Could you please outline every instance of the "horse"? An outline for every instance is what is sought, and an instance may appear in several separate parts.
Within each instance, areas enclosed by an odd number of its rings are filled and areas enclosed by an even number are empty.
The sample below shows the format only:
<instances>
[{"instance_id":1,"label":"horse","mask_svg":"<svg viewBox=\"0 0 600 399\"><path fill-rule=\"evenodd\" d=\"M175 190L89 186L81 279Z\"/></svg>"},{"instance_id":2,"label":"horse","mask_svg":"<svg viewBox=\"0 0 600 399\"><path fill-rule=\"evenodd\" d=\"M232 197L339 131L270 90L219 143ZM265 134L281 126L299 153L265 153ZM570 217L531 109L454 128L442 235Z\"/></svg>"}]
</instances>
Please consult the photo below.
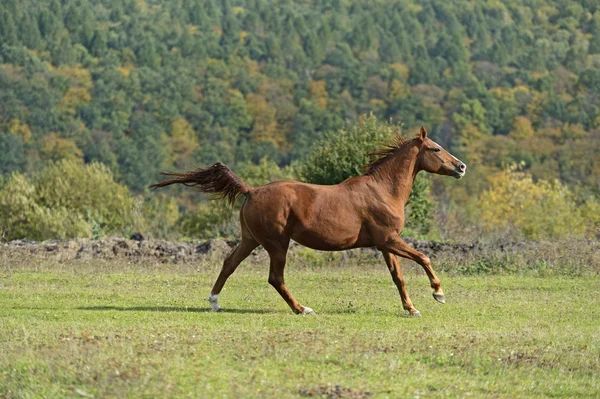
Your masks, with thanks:
<instances>
[{"instance_id":1,"label":"horse","mask_svg":"<svg viewBox=\"0 0 600 399\"><path fill-rule=\"evenodd\" d=\"M413 139L407 139L398 134L393 141L382 149L371 154L376 156L364 174L350 178L336 185L317 185L294 181L277 181L257 187L249 187L224 164L219 161L208 168L201 168L184 173L164 172L160 174L171 178L149 186L154 189L174 184L180 184L193 187L204 193L218 194L232 205L238 197L245 197L240 211L241 241L225 259L219 275L207 299L214 311L220 311L218 297L225 283L239 265L255 248L262 246L269 254L270 264L268 281L296 314L315 314L314 310L299 303L291 294L284 282L284 271L290 239L315 250L336 251L365 247L375 247L381 252L400 295L403 307L412 316L421 316L408 296L398 256L418 262L428 276L435 300L445 304L444 292L428 257L413 248L400 238L405 220L404 209L416 176L420 171L453 177L459 179L465 175L466 165L429 138L426 129L422 127Z\"/></svg>"}]
</instances>

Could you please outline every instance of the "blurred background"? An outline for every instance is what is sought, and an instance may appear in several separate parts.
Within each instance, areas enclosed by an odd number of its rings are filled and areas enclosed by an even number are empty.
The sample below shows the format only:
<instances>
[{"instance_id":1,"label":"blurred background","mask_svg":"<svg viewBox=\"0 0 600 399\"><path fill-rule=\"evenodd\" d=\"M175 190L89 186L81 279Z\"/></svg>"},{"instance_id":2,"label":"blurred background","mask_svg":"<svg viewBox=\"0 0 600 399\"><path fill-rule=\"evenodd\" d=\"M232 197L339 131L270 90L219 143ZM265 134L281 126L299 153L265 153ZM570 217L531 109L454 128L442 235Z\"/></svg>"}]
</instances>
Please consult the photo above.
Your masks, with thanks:
<instances>
[{"instance_id":1,"label":"blurred background","mask_svg":"<svg viewBox=\"0 0 600 399\"><path fill-rule=\"evenodd\" d=\"M448 1L124 0L3 0L0 5L0 240L39 240L133 234L179 240L238 237L237 210L180 187L151 193L145 188L159 179L159 170L185 170L223 161L252 186L278 179L294 179L330 185L362 172L369 151L388 141L397 129L411 138L423 124L432 138L468 165L467 176L461 180L419 175L407 209L410 217L404 236L456 242L598 238L600 222L600 1Z\"/></svg>"}]
</instances>

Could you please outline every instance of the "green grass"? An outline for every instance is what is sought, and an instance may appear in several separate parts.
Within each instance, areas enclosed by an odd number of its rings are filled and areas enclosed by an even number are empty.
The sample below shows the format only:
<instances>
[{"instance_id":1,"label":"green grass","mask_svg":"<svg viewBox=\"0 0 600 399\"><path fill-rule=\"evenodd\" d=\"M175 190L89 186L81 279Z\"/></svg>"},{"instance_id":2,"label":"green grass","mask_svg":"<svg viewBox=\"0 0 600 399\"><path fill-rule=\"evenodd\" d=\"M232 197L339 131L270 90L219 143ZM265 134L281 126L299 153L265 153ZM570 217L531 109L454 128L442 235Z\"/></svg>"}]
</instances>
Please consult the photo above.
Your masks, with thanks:
<instances>
[{"instance_id":1,"label":"green grass","mask_svg":"<svg viewBox=\"0 0 600 399\"><path fill-rule=\"evenodd\" d=\"M140 266L106 262L61 264L47 261L32 265L0 266L0 397L38 398L67 397L134 397L281 398L314 395L322 397L422 397L500 397L597 397L600 393L600 279L594 278L499 276L469 277L441 276L448 304L442 305L433 301L426 277L409 272L407 283L412 300L423 315L422 319L405 317L396 290L383 264L379 267L323 268L319 271L289 267L287 285L300 302L317 310L318 316L295 316L266 280L268 268L242 265L225 286L220 301L226 312L210 313L205 298L218 271L212 267L197 270L189 265Z\"/></svg>"}]
</instances>

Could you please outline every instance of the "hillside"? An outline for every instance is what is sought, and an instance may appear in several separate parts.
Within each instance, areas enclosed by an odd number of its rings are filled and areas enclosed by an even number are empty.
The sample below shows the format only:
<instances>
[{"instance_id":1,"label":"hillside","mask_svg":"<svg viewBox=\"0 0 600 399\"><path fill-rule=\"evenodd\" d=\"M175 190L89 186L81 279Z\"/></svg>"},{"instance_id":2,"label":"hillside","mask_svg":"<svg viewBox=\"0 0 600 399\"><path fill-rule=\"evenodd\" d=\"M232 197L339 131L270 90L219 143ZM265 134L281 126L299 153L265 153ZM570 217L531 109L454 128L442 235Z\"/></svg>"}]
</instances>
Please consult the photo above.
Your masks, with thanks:
<instances>
[{"instance_id":1,"label":"hillside","mask_svg":"<svg viewBox=\"0 0 600 399\"><path fill-rule=\"evenodd\" d=\"M179 169L220 160L235 168L267 157L282 166L301 159L316 140L369 112L380 119L403 123L407 135L423 124L434 138L469 165L469 175L456 198L476 195L488 187L489 178L509 163L519 163L536 179L559 179L583 199L600 194L600 3L596 1L364 1L178 0L84 0L62 1L4 0L0 6L0 153L0 175L7 177L14 171L36 174L47 162L68 159L103 162L118 180L137 194L156 179L158 169ZM447 195L445 185L433 188L436 195Z\"/></svg>"}]
</instances>

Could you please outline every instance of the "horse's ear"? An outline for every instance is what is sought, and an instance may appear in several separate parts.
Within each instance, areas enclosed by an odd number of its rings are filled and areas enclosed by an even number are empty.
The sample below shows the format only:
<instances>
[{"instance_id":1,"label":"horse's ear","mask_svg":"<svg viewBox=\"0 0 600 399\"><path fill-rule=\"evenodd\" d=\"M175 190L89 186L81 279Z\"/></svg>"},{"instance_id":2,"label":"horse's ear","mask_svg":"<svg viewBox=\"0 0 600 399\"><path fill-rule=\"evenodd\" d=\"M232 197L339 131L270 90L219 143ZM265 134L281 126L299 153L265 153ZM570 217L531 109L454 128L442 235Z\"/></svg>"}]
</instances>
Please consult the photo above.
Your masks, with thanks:
<instances>
[{"instance_id":1,"label":"horse's ear","mask_svg":"<svg viewBox=\"0 0 600 399\"><path fill-rule=\"evenodd\" d=\"M427 138L427 133L426 129L422 126L421 126L419 134L419 138L423 141L425 141Z\"/></svg>"}]
</instances>

